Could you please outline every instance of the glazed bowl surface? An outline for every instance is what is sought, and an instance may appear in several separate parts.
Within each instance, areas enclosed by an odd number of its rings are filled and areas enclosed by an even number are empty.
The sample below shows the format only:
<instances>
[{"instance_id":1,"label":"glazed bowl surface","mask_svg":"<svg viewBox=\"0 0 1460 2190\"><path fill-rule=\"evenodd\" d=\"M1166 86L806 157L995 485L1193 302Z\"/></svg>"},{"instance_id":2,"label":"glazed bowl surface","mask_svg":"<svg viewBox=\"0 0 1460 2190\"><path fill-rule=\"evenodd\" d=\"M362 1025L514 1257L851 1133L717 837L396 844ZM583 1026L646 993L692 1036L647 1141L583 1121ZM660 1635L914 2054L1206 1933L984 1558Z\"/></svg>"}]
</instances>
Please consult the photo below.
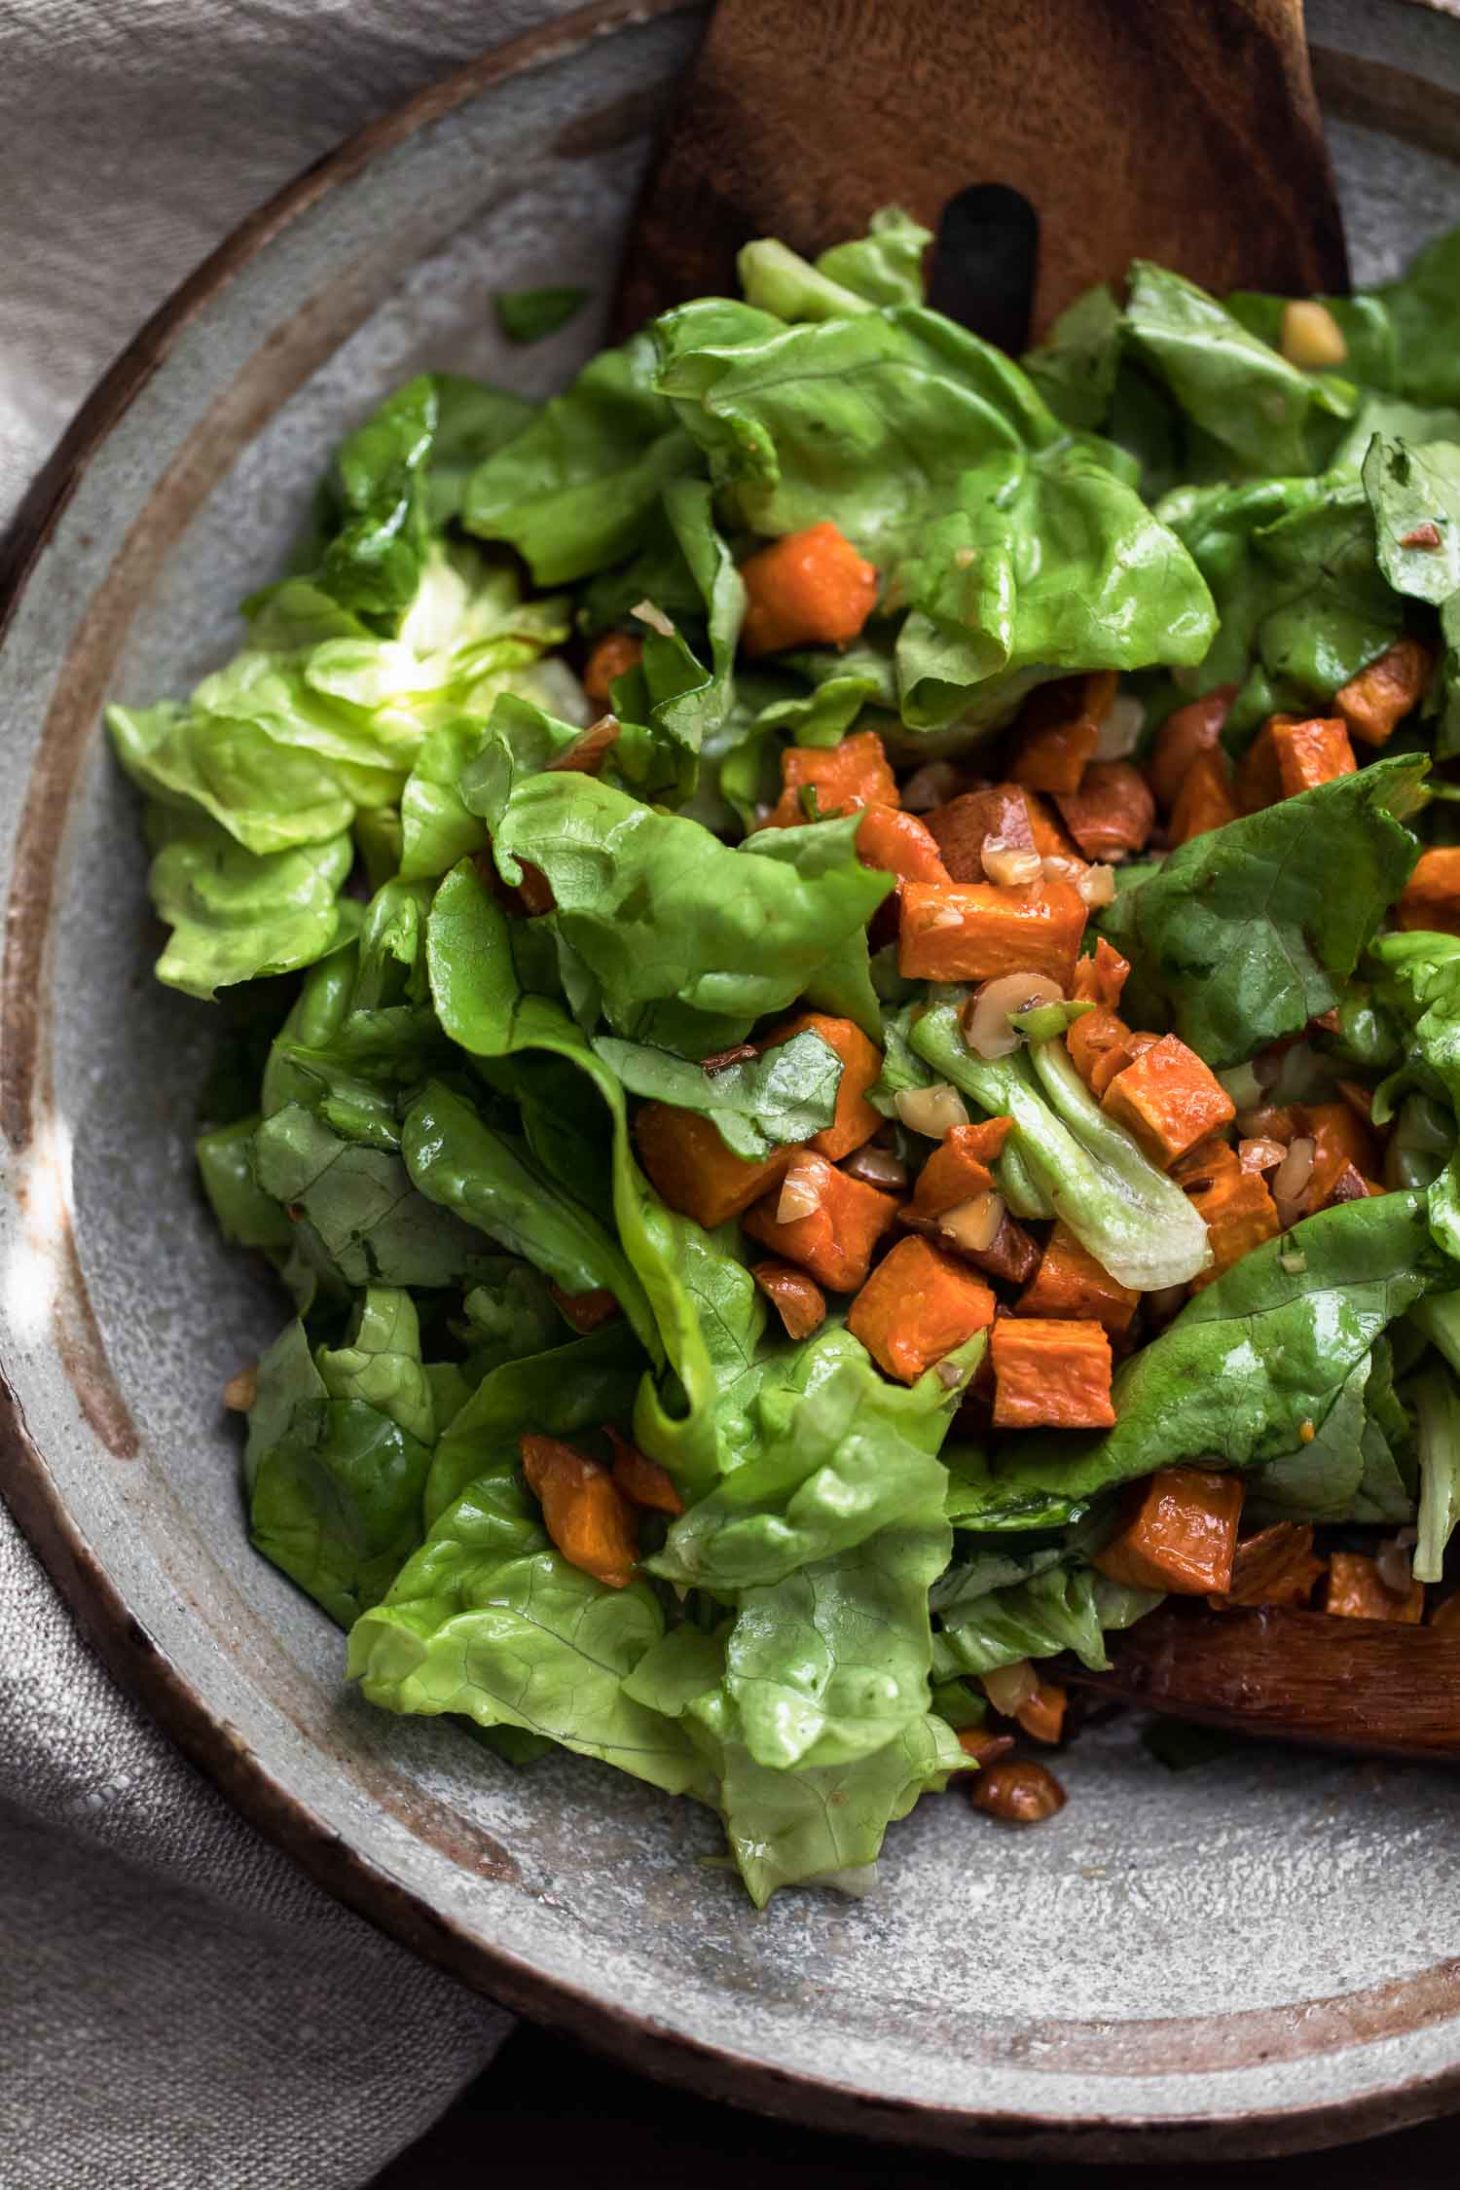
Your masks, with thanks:
<instances>
[{"instance_id":1,"label":"glazed bowl surface","mask_svg":"<svg viewBox=\"0 0 1460 2190\"><path fill-rule=\"evenodd\" d=\"M956 1798L929 1801L891 1834L874 1895L787 1894L757 1915L712 1855L714 1821L601 1767L562 1756L517 1773L453 1726L374 1713L345 1685L339 1632L248 1547L220 1386L276 1329L282 1307L269 1280L220 1243L192 1180L191 1123L215 1035L210 1012L157 987L134 800L103 748L101 705L184 690L230 650L236 602L277 569L331 443L395 383L426 365L478 372L535 393L559 385L602 334L607 286L657 119L703 28L685 0L608 0L487 56L342 149L242 229L147 330L97 393L28 503L9 548L0 683L7 938L0 1107L9 1152L0 1223L4 1494L110 1664L234 1798L330 1889L508 2005L572 2029L649 2071L799 2119L970 2151L1098 2157L1279 2151L1370 2133L1460 2101L1460 1839L1453 1777L1267 1752L1168 1775L1123 1723L1089 1738L1068 1757L1069 1807L1036 1834L996 1833ZM1376 278L1460 214L1460 24L1428 8L1321 0L1308 13L1358 278ZM493 291L565 280L594 288L600 308L528 352L501 346L486 303Z\"/></svg>"}]
</instances>

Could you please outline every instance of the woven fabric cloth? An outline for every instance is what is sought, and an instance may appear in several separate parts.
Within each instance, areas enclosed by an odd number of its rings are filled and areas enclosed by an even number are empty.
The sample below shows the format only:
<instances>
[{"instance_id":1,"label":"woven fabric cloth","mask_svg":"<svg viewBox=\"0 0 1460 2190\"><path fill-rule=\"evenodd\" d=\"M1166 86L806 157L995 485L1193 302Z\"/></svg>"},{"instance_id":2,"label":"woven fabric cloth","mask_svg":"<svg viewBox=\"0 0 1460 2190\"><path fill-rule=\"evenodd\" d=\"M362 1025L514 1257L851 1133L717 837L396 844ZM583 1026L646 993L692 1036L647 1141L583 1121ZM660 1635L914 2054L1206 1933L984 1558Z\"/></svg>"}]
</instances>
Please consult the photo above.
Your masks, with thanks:
<instances>
[{"instance_id":1,"label":"woven fabric cloth","mask_svg":"<svg viewBox=\"0 0 1460 2190\"><path fill-rule=\"evenodd\" d=\"M330 2190L363 2183L428 2124L499 2043L507 2019L328 1900L246 1826L111 1686L0 1507L0 2184L10 2190ZM176 284L252 208L347 133L462 59L567 6L560 0L182 0L0 0L0 523L103 368Z\"/></svg>"}]
</instances>

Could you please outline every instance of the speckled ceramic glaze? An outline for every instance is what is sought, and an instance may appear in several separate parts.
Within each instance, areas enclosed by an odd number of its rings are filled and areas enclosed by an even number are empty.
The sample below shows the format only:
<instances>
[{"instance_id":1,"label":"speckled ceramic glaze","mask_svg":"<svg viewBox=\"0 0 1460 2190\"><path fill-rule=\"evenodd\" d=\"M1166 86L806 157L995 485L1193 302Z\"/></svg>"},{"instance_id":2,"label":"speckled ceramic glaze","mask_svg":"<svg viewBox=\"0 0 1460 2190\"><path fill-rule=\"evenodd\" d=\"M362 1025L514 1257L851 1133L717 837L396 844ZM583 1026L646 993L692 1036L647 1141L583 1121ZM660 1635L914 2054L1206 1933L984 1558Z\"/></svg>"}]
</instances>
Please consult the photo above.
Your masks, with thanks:
<instances>
[{"instance_id":1,"label":"speckled ceramic glaze","mask_svg":"<svg viewBox=\"0 0 1460 2190\"><path fill-rule=\"evenodd\" d=\"M452 1726L374 1714L343 1684L340 1634L247 1546L220 1386L280 1320L270 1283L216 1239L191 1178L190 1120L212 1033L208 1011L156 988L134 804L103 749L100 703L184 689L233 643L232 604L275 569L330 443L392 384L426 363L466 368L536 389L564 378L599 331L583 323L525 354L497 350L484 301L495 287L603 278L617 251L653 122L700 32L694 6L609 4L483 60L339 154L254 220L143 336L91 404L28 508L13 547L0 690L9 928L0 1099L10 1158L1 1218L6 1495L107 1658L208 1770L327 1886L494 1996L701 2089L802 2118L974 2151L1144 2156L1289 2149L1373 2131L1460 2100L1460 1782L1435 1774L1270 1755L1171 1777L1121 1727L1083 1743L1068 1761L1069 1807L1035 1834L999 1833L951 1796L895 1828L871 1899L787 1893L761 1916L717 1867L713 1821L601 1767L561 1757L519 1775ZM1309 14L1359 277L1374 278L1460 211L1460 24L1421 8L1316 0Z\"/></svg>"}]
</instances>

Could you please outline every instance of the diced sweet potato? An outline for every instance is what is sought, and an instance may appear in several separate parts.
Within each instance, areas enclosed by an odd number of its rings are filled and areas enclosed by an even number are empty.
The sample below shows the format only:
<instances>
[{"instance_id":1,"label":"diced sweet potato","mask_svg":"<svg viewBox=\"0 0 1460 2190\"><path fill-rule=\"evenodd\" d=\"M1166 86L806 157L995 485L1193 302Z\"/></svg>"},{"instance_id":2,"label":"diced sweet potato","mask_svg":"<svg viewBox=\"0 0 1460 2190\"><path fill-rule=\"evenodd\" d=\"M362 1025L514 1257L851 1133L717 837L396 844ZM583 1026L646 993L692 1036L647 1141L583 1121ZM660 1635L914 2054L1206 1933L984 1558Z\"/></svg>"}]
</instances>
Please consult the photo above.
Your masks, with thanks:
<instances>
[{"instance_id":1,"label":"diced sweet potato","mask_svg":"<svg viewBox=\"0 0 1460 2190\"><path fill-rule=\"evenodd\" d=\"M1219 746L1197 755L1184 778L1171 810L1169 833L1173 846L1178 846L1214 829L1222 827L1237 817L1238 808L1229 761Z\"/></svg>"},{"instance_id":2,"label":"diced sweet potato","mask_svg":"<svg viewBox=\"0 0 1460 2190\"><path fill-rule=\"evenodd\" d=\"M755 552L740 568L747 598L741 641L748 655L757 656L797 647L821 645L844 646L860 633L877 600L877 573L833 523L824 520Z\"/></svg>"},{"instance_id":3,"label":"diced sweet potato","mask_svg":"<svg viewBox=\"0 0 1460 2190\"><path fill-rule=\"evenodd\" d=\"M781 1178L795 1151L781 1147L759 1162L741 1158L728 1149L710 1117L655 1101L641 1106L633 1123L639 1163L667 1205L710 1230L741 1212Z\"/></svg>"},{"instance_id":4,"label":"diced sweet potato","mask_svg":"<svg viewBox=\"0 0 1460 2190\"><path fill-rule=\"evenodd\" d=\"M1090 1068L1088 1084L1093 1095L1101 1099L1112 1080L1130 1064L1136 1061L1155 1045L1159 1038L1152 1034L1140 1032L1128 1032L1123 1040L1095 1058Z\"/></svg>"},{"instance_id":5,"label":"diced sweet potato","mask_svg":"<svg viewBox=\"0 0 1460 2190\"><path fill-rule=\"evenodd\" d=\"M812 1136L809 1145L835 1163L862 1145L880 1128L884 1120L866 1099L866 1091L880 1078L883 1059L876 1045L849 1019L808 1011L778 1027L758 1045L764 1051L805 1032L816 1032L835 1052L843 1064L833 1123Z\"/></svg>"},{"instance_id":6,"label":"diced sweet potato","mask_svg":"<svg viewBox=\"0 0 1460 2190\"><path fill-rule=\"evenodd\" d=\"M1177 1594L1224 1594L1230 1589L1244 1485L1237 1475L1192 1468L1161 1470L1132 1489L1119 1531L1094 1557L1094 1565L1109 1578L1127 1586L1164 1590Z\"/></svg>"},{"instance_id":7,"label":"diced sweet potato","mask_svg":"<svg viewBox=\"0 0 1460 2190\"><path fill-rule=\"evenodd\" d=\"M1128 1330L1141 1296L1110 1276L1062 1221L1057 1222L1043 1250L1037 1272L1016 1304L1016 1315L1049 1319L1091 1319L1101 1324L1116 1337Z\"/></svg>"},{"instance_id":8,"label":"diced sweet potato","mask_svg":"<svg viewBox=\"0 0 1460 2190\"><path fill-rule=\"evenodd\" d=\"M1188 774L1198 757L1217 746L1237 687L1225 684L1173 711L1156 732L1147 766L1147 776L1161 811L1171 813Z\"/></svg>"},{"instance_id":9,"label":"diced sweet potato","mask_svg":"<svg viewBox=\"0 0 1460 2190\"><path fill-rule=\"evenodd\" d=\"M1061 1740L1068 1701L1067 1691L1057 1683L1040 1681L1034 1695L1018 1706L1014 1715L1023 1732L1031 1738L1053 1746Z\"/></svg>"},{"instance_id":10,"label":"diced sweet potato","mask_svg":"<svg viewBox=\"0 0 1460 2190\"><path fill-rule=\"evenodd\" d=\"M547 1534L565 1560L613 1588L626 1587L632 1582L638 1551L634 1509L608 1469L559 1440L528 1433L521 1437L520 1448L524 1477L540 1503Z\"/></svg>"},{"instance_id":11,"label":"diced sweet potato","mask_svg":"<svg viewBox=\"0 0 1460 2190\"><path fill-rule=\"evenodd\" d=\"M1375 748L1385 744L1397 726L1423 696L1433 664L1428 650L1417 638L1402 637L1335 694L1333 704L1354 738Z\"/></svg>"},{"instance_id":12,"label":"diced sweet potato","mask_svg":"<svg viewBox=\"0 0 1460 2190\"><path fill-rule=\"evenodd\" d=\"M611 1290L600 1288L577 1294L569 1294L553 1282L548 1288L555 1304L574 1330L585 1334L601 1326L621 1313L617 1298Z\"/></svg>"},{"instance_id":13,"label":"diced sweet potato","mask_svg":"<svg viewBox=\"0 0 1460 2190\"><path fill-rule=\"evenodd\" d=\"M799 1341L812 1335L824 1322L827 1310L825 1297L816 1283L804 1270L785 1262L766 1260L754 1266L752 1275L757 1285L773 1303L788 1337Z\"/></svg>"},{"instance_id":14,"label":"diced sweet potato","mask_svg":"<svg viewBox=\"0 0 1460 2190\"><path fill-rule=\"evenodd\" d=\"M973 1197L994 1187L994 1176L980 1150L988 1146L988 1136L980 1125L966 1124L952 1127L930 1156L915 1184L913 1206L915 1213L934 1220Z\"/></svg>"},{"instance_id":15,"label":"diced sweet potato","mask_svg":"<svg viewBox=\"0 0 1460 2190\"><path fill-rule=\"evenodd\" d=\"M1315 1146L1313 1170L1303 1196L1304 1210L1310 1214L1331 1205L1341 1181L1349 1170L1357 1172L1361 1181L1376 1179L1383 1163L1375 1132L1346 1101L1296 1106L1296 1131L1313 1139ZM1351 1193L1345 1198L1359 1198Z\"/></svg>"},{"instance_id":16,"label":"diced sweet potato","mask_svg":"<svg viewBox=\"0 0 1460 2190\"><path fill-rule=\"evenodd\" d=\"M1339 1550L1330 1556L1322 1610L1336 1616L1419 1625L1424 1616L1424 1586L1415 1580L1405 1590L1395 1591L1387 1585L1373 1557Z\"/></svg>"},{"instance_id":17,"label":"diced sweet potato","mask_svg":"<svg viewBox=\"0 0 1460 2190\"><path fill-rule=\"evenodd\" d=\"M965 1268L920 1237L910 1236L899 1241L868 1278L851 1305L846 1324L888 1377L911 1384L937 1361L993 1322L996 1305L992 1291Z\"/></svg>"},{"instance_id":18,"label":"diced sweet potato","mask_svg":"<svg viewBox=\"0 0 1460 2190\"><path fill-rule=\"evenodd\" d=\"M807 1151L797 1153L783 1183L751 1208L743 1218L745 1231L779 1257L806 1269L818 1284L833 1292L855 1292L866 1280L873 1250L897 1217L898 1201L835 1168L821 1156ZM778 1214L784 1198L797 1205L797 1213Z\"/></svg>"},{"instance_id":19,"label":"diced sweet potato","mask_svg":"<svg viewBox=\"0 0 1460 2190\"><path fill-rule=\"evenodd\" d=\"M925 823L912 814L890 806L869 806L857 833L858 858L865 867L894 874L902 881L946 882L952 879L940 855L937 843Z\"/></svg>"},{"instance_id":20,"label":"diced sweet potato","mask_svg":"<svg viewBox=\"0 0 1460 2190\"><path fill-rule=\"evenodd\" d=\"M969 883L986 879L981 849L990 838L1014 850L1034 850L1045 856L1078 859L1074 845L1038 794L1016 783L1001 782L967 792L930 812L926 818L952 880Z\"/></svg>"},{"instance_id":21,"label":"diced sweet potato","mask_svg":"<svg viewBox=\"0 0 1460 2190\"><path fill-rule=\"evenodd\" d=\"M1097 938L1093 952L1078 960L1071 994L1078 1000L1089 1000L1114 1009L1119 1003L1131 969L1129 962L1102 936Z\"/></svg>"},{"instance_id":22,"label":"diced sweet potato","mask_svg":"<svg viewBox=\"0 0 1460 2190\"><path fill-rule=\"evenodd\" d=\"M601 707L610 700L612 682L638 666L643 654L643 640L625 631L608 631L595 640L589 653L583 674L583 686L588 697Z\"/></svg>"},{"instance_id":23,"label":"diced sweet potato","mask_svg":"<svg viewBox=\"0 0 1460 2190\"><path fill-rule=\"evenodd\" d=\"M614 1481L634 1506L676 1517L685 1512L684 1502L667 1470L643 1453L611 1425L605 1425L605 1432L613 1450L612 1474Z\"/></svg>"},{"instance_id":24,"label":"diced sweet potato","mask_svg":"<svg viewBox=\"0 0 1460 2190\"><path fill-rule=\"evenodd\" d=\"M1205 1191L1219 1179L1239 1175L1241 1167L1236 1151L1220 1135L1212 1134L1205 1137L1172 1163L1170 1170L1172 1179L1190 1193Z\"/></svg>"},{"instance_id":25,"label":"diced sweet potato","mask_svg":"<svg viewBox=\"0 0 1460 2190\"><path fill-rule=\"evenodd\" d=\"M1203 1289L1254 1248L1279 1234L1280 1216L1266 1181L1259 1173L1244 1170L1235 1162L1230 1170L1223 1169L1206 1188L1188 1188L1193 1205L1206 1225L1213 1261L1192 1280L1193 1290Z\"/></svg>"},{"instance_id":26,"label":"diced sweet potato","mask_svg":"<svg viewBox=\"0 0 1460 2190\"><path fill-rule=\"evenodd\" d=\"M766 826L797 827L810 820L877 806L899 808L900 795L880 737L872 730L848 735L836 747L786 747L781 756L783 792Z\"/></svg>"},{"instance_id":27,"label":"diced sweet potato","mask_svg":"<svg viewBox=\"0 0 1460 2190\"><path fill-rule=\"evenodd\" d=\"M1176 1036L1163 1037L1110 1080L1101 1099L1106 1112L1126 1126L1155 1161L1166 1165L1235 1116L1235 1104L1205 1063Z\"/></svg>"},{"instance_id":28,"label":"diced sweet potato","mask_svg":"<svg viewBox=\"0 0 1460 2190\"><path fill-rule=\"evenodd\" d=\"M1014 735L1010 775L1033 790L1052 793L1077 792L1086 766L1093 757L1099 730L1115 698L1117 679L1113 673L1101 672L1053 681L1036 689L1023 708Z\"/></svg>"},{"instance_id":29,"label":"diced sweet potato","mask_svg":"<svg viewBox=\"0 0 1460 2190\"><path fill-rule=\"evenodd\" d=\"M1080 853L1091 862L1118 862L1145 847L1155 823L1154 797L1142 773L1130 761L1092 761L1086 766L1078 791L1056 795L1056 806Z\"/></svg>"},{"instance_id":30,"label":"diced sweet potato","mask_svg":"<svg viewBox=\"0 0 1460 2190\"><path fill-rule=\"evenodd\" d=\"M1341 718L1319 718L1304 720L1273 718L1272 741L1278 767L1282 796L1290 797L1356 771L1356 764L1347 729Z\"/></svg>"},{"instance_id":31,"label":"diced sweet potato","mask_svg":"<svg viewBox=\"0 0 1460 2190\"><path fill-rule=\"evenodd\" d=\"M1460 936L1460 846L1442 846L1423 850L1394 912L1398 927L1408 930L1430 930Z\"/></svg>"},{"instance_id":32,"label":"diced sweet potato","mask_svg":"<svg viewBox=\"0 0 1460 2190\"><path fill-rule=\"evenodd\" d=\"M1109 1337L1100 1324L1093 1321L1029 1319L1000 1316L993 1328L990 1347L995 1381L994 1425L999 1428L1103 1428L1113 1426L1116 1418L1111 1401L1112 1356Z\"/></svg>"},{"instance_id":33,"label":"diced sweet potato","mask_svg":"<svg viewBox=\"0 0 1460 2190\"><path fill-rule=\"evenodd\" d=\"M1246 748L1237 765L1234 786L1237 804L1242 814L1251 814L1278 802L1284 795L1273 730L1279 721L1291 719L1276 716L1268 720Z\"/></svg>"},{"instance_id":34,"label":"diced sweet potato","mask_svg":"<svg viewBox=\"0 0 1460 2190\"><path fill-rule=\"evenodd\" d=\"M969 1154L986 1163L992 1164L1000 1156L1014 1122L1010 1115L998 1115L972 1122L962 1130L965 1135L963 1145Z\"/></svg>"},{"instance_id":35,"label":"diced sweet potato","mask_svg":"<svg viewBox=\"0 0 1460 2190\"><path fill-rule=\"evenodd\" d=\"M940 981L982 980L1013 972L1039 972L1069 988L1088 912L1077 890L1068 882L1047 880L1024 888L1004 888L990 883L942 885L913 883L903 886L899 930L899 966L904 978Z\"/></svg>"},{"instance_id":36,"label":"diced sweet potato","mask_svg":"<svg viewBox=\"0 0 1460 2190\"><path fill-rule=\"evenodd\" d=\"M1313 1528L1308 1525L1280 1521L1237 1544L1228 1591L1210 1597L1215 1608L1268 1605L1303 1607L1309 1603L1316 1583L1324 1570L1324 1561L1313 1553Z\"/></svg>"},{"instance_id":37,"label":"diced sweet potato","mask_svg":"<svg viewBox=\"0 0 1460 2190\"><path fill-rule=\"evenodd\" d=\"M1066 1036L1067 1048L1077 1071L1097 1095L1102 1091L1096 1080L1097 1069L1104 1061L1112 1061L1101 1085L1134 1060L1130 1044L1131 1030L1118 1013L1098 1003L1093 1010L1070 1024Z\"/></svg>"}]
</instances>

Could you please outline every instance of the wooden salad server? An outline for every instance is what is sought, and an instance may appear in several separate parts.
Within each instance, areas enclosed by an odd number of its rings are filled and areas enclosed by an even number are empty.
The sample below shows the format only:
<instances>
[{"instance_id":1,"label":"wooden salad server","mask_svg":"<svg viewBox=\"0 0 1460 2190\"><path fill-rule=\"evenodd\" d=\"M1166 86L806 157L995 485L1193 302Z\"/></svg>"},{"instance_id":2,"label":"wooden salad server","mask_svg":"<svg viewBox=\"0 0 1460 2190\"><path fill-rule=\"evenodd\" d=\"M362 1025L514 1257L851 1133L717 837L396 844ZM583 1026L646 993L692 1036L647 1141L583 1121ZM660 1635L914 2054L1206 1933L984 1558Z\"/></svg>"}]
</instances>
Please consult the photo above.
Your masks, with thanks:
<instances>
[{"instance_id":1,"label":"wooden salad server","mask_svg":"<svg viewBox=\"0 0 1460 2190\"><path fill-rule=\"evenodd\" d=\"M1060 1676L1072 1685L1171 1716L1282 1741L1413 1760L1460 1761L1460 1622L1438 1627L1352 1619L1301 1610L1274 1608L1215 1611L1202 1604L1170 1600L1124 1634L1108 1638L1113 1670L1097 1674L1067 1663Z\"/></svg>"},{"instance_id":2,"label":"wooden salad server","mask_svg":"<svg viewBox=\"0 0 1460 2190\"><path fill-rule=\"evenodd\" d=\"M748 0L720 0L653 167L622 272L617 321L623 332L689 296L734 293L734 254L755 236L775 236L806 256L862 231L878 206L900 204L937 235L932 301L1008 347L1022 348L1031 316L1035 334L1090 284L1120 279L1133 256L1154 258L1220 293L1238 286L1292 293L1347 290L1343 234L1309 66L1300 0ZM962 193L992 185L947 214Z\"/></svg>"}]
</instances>

